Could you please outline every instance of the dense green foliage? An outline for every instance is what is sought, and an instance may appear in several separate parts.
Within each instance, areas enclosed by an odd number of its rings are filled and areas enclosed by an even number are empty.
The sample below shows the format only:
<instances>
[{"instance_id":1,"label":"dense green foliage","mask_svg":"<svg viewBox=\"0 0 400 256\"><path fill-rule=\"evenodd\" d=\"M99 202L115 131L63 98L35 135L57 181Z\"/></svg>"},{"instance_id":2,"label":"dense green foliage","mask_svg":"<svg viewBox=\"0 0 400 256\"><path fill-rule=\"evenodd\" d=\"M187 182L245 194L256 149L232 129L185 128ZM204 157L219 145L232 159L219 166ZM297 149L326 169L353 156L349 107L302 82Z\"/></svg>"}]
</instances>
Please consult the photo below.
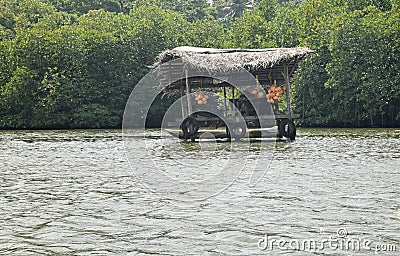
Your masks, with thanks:
<instances>
[{"instance_id":1,"label":"dense green foliage","mask_svg":"<svg viewBox=\"0 0 400 256\"><path fill-rule=\"evenodd\" d=\"M357 1L331 0L280 1L274 0L217 0L210 2L203 0L178 1L158 0L0 0L0 128L82 128L119 127L126 101L135 84L144 76L160 51L182 45L225 48L231 47L254 48L307 46L318 52L302 63L293 85L293 104L296 112L302 114L299 124L306 126L400 126L400 0L361 0ZM157 117L171 99L167 97L158 97L150 116Z\"/></svg>"}]
</instances>

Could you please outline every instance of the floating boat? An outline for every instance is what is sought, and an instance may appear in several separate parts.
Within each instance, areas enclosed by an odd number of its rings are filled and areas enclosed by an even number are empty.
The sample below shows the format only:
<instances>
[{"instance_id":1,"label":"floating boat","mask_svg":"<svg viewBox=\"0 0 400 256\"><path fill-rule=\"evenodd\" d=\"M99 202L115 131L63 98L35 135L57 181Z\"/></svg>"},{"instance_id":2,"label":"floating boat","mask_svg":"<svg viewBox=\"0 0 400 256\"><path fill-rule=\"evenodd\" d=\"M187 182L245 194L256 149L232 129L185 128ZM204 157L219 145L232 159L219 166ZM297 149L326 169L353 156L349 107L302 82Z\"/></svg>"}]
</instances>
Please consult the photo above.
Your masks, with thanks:
<instances>
[{"instance_id":1,"label":"floating boat","mask_svg":"<svg viewBox=\"0 0 400 256\"><path fill-rule=\"evenodd\" d=\"M159 86L167 93L180 94L180 104L164 116L163 126L170 134L179 138L192 141L207 136L217 139L227 138L232 139L274 137L295 140L296 134L296 126L293 120L300 115L293 114L290 100L291 94L290 80L295 73L301 60L314 51L307 48L239 49L221 49L189 47L185 46L162 52L153 66L159 68L162 78Z\"/></svg>"}]
</instances>

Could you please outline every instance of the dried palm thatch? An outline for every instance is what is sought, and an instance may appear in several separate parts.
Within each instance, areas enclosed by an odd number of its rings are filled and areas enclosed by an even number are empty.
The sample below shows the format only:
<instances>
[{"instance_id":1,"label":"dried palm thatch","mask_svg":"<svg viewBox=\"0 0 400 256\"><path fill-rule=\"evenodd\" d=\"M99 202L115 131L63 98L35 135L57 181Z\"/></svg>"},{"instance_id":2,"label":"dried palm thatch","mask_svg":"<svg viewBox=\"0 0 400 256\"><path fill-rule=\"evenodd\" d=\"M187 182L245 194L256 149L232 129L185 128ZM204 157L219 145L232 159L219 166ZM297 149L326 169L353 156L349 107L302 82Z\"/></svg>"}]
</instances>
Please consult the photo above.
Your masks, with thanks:
<instances>
[{"instance_id":1,"label":"dried palm thatch","mask_svg":"<svg viewBox=\"0 0 400 256\"><path fill-rule=\"evenodd\" d=\"M243 68L247 69L249 71L253 71L272 68L283 63L295 65L307 55L314 52L314 51L304 47L294 48L282 48L260 49L225 49L201 48L184 46L182 47L178 47L171 50L166 50L158 55L157 61L154 65L155 67L175 59L181 59L183 63L189 66L189 67L211 71L226 72Z\"/></svg>"}]
</instances>

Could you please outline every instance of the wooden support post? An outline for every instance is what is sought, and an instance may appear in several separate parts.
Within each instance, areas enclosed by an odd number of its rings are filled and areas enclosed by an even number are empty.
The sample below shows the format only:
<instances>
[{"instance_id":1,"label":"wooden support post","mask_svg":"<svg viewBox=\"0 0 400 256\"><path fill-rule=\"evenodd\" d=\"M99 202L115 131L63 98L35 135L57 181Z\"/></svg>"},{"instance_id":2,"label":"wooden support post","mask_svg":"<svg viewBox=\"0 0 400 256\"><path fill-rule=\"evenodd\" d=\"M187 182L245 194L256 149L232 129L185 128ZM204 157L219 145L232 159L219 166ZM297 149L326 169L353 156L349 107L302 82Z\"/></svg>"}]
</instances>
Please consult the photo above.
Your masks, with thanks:
<instances>
[{"instance_id":1,"label":"wooden support post","mask_svg":"<svg viewBox=\"0 0 400 256\"><path fill-rule=\"evenodd\" d=\"M286 96L287 106L288 110L289 120L292 120L292 112L290 96L290 80L288 66L286 62L284 65L284 69L286 85Z\"/></svg>"},{"instance_id":2,"label":"wooden support post","mask_svg":"<svg viewBox=\"0 0 400 256\"><path fill-rule=\"evenodd\" d=\"M189 80L188 77L188 73L187 69L185 69L185 73L186 89L187 102L188 108L188 115L191 115L193 113L191 101L190 88Z\"/></svg>"},{"instance_id":3,"label":"wooden support post","mask_svg":"<svg viewBox=\"0 0 400 256\"><path fill-rule=\"evenodd\" d=\"M232 86L232 106L233 116L236 116L235 99L235 88L236 87Z\"/></svg>"},{"instance_id":4,"label":"wooden support post","mask_svg":"<svg viewBox=\"0 0 400 256\"><path fill-rule=\"evenodd\" d=\"M227 115L227 100L226 96L227 97L226 91L226 87L225 84L223 88L224 102L224 108L225 118Z\"/></svg>"},{"instance_id":5,"label":"wooden support post","mask_svg":"<svg viewBox=\"0 0 400 256\"><path fill-rule=\"evenodd\" d=\"M181 106L182 116L182 120L186 117L184 100L183 101L184 88L185 87L181 86L181 96L180 100Z\"/></svg>"}]
</instances>

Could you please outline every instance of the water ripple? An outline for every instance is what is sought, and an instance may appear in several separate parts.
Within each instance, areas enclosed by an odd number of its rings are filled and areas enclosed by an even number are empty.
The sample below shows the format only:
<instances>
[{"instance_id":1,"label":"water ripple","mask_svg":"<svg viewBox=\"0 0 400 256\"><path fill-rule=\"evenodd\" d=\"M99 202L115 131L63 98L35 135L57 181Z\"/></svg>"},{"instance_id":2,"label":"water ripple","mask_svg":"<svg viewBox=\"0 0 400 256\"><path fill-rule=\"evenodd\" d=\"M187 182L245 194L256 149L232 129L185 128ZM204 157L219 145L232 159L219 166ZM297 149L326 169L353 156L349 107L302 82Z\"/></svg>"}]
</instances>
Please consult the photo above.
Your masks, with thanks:
<instances>
[{"instance_id":1,"label":"water ripple","mask_svg":"<svg viewBox=\"0 0 400 256\"><path fill-rule=\"evenodd\" d=\"M330 236L334 236L339 228L345 228L351 237L368 238L378 243L396 244L400 252L400 175L398 167L400 163L400 129L300 129L296 143L281 142L274 145L273 160L263 180L253 188L248 186L246 177L242 176L224 192L206 201L183 202L162 198L146 189L134 174L126 160L120 130L79 131L0 131L0 227L0 254L31 255L264 255L271 252L259 250L257 241L265 235L278 239L325 239ZM150 145L154 162L171 167L173 156L183 154L181 145L160 145L157 131L151 131L146 138L139 134L130 138L143 146ZM226 144L217 144L218 151L199 151L199 145L182 145L208 165L211 159L223 159L225 152L230 152ZM356 252L335 250L311 251L277 250L271 254L296 255L314 254L319 255L376 255L373 251ZM147 152L136 152L143 158L143 162L134 167L150 172ZM249 159L258 159L259 146L255 143L251 147ZM396 255L396 252L379 252L379 255Z\"/></svg>"}]
</instances>

